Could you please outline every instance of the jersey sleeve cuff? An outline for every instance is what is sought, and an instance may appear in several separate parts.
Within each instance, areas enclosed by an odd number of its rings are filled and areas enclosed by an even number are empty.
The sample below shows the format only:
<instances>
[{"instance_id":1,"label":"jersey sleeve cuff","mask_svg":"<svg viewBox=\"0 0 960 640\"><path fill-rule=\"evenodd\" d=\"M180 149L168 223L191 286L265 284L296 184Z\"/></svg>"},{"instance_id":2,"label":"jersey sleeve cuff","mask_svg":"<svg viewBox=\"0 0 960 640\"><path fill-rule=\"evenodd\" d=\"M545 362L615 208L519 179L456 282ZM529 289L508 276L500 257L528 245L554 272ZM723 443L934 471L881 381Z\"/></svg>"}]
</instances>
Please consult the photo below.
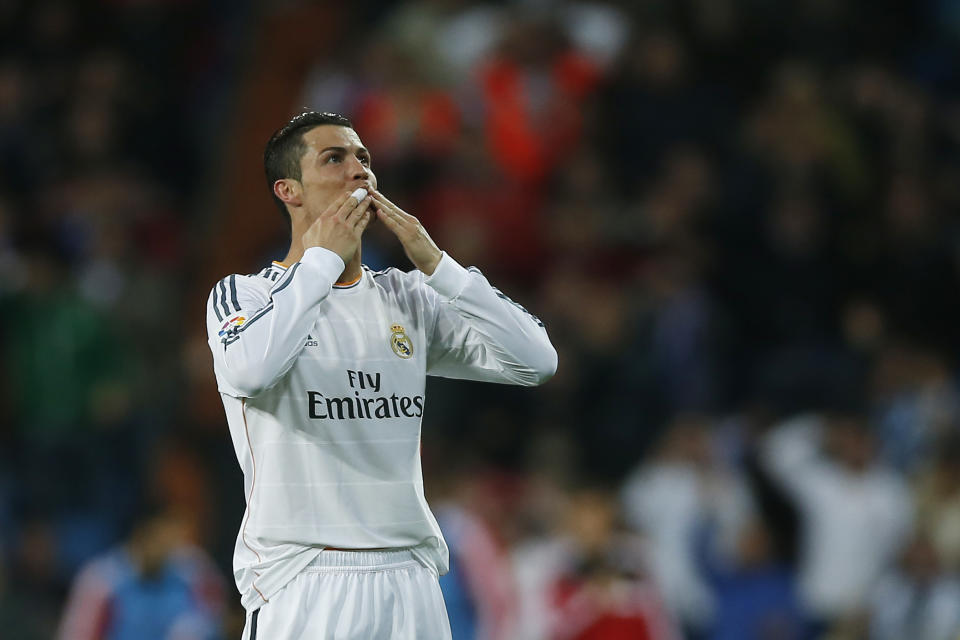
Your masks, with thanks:
<instances>
[{"instance_id":1,"label":"jersey sleeve cuff","mask_svg":"<svg viewBox=\"0 0 960 640\"><path fill-rule=\"evenodd\" d=\"M306 249L300 260L300 264L305 264L319 271L330 284L334 283L338 277L342 274L345 268L345 262L334 252L322 247L311 247Z\"/></svg>"},{"instance_id":2,"label":"jersey sleeve cuff","mask_svg":"<svg viewBox=\"0 0 960 640\"><path fill-rule=\"evenodd\" d=\"M425 279L425 283L446 299L453 299L458 297L466 287L469 282L469 272L444 251L434 273Z\"/></svg>"}]
</instances>

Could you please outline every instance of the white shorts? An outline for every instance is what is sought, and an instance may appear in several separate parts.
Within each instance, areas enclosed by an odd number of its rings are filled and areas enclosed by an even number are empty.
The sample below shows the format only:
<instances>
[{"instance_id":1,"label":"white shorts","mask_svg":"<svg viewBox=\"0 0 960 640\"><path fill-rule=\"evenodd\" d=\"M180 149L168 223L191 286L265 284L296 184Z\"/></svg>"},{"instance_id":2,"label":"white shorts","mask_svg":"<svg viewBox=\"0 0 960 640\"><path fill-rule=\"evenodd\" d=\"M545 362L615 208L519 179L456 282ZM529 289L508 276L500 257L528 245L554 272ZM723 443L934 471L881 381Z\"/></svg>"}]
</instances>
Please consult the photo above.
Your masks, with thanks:
<instances>
[{"instance_id":1,"label":"white shorts","mask_svg":"<svg viewBox=\"0 0 960 640\"><path fill-rule=\"evenodd\" d=\"M450 640L451 633L445 606L436 573L424 565L408 550L384 551L339 551L325 550L287 585L256 611L248 613L242 640Z\"/></svg>"}]
</instances>

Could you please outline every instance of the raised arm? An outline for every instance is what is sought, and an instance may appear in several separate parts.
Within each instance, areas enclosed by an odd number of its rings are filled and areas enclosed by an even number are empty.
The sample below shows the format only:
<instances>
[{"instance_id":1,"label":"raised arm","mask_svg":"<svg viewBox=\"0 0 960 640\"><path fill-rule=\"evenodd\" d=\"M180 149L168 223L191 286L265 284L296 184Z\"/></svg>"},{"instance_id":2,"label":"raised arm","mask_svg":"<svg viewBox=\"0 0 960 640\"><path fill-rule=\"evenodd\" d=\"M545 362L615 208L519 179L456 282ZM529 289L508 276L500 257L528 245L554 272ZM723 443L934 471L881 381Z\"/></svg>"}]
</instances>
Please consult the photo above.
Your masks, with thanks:
<instances>
[{"instance_id":1,"label":"raised arm","mask_svg":"<svg viewBox=\"0 0 960 640\"><path fill-rule=\"evenodd\" d=\"M329 294L334 283L356 251L363 231L371 217L369 206L373 199L363 190L345 192L316 219L300 238L305 253L271 288L267 294L243 277L229 276L216 285L210 295L207 306L208 343L214 356L214 366L221 392L238 397L252 397L275 384L291 367L305 344L306 337L317 316L319 307Z\"/></svg>"},{"instance_id":2,"label":"raised arm","mask_svg":"<svg viewBox=\"0 0 960 640\"><path fill-rule=\"evenodd\" d=\"M557 367L557 354L541 321L490 284L478 269L466 269L444 253L434 273L424 281L438 294L436 322L430 343L427 373L439 376L532 386L541 384L553 376Z\"/></svg>"},{"instance_id":3,"label":"raised arm","mask_svg":"<svg viewBox=\"0 0 960 640\"><path fill-rule=\"evenodd\" d=\"M773 427L771 431L765 435L760 444L760 461L764 468L781 487L797 498L804 499L817 489L818 470L824 463L820 448L823 426L821 418L814 414L804 414L790 419Z\"/></svg>"},{"instance_id":4,"label":"raised arm","mask_svg":"<svg viewBox=\"0 0 960 640\"><path fill-rule=\"evenodd\" d=\"M437 247L418 220L375 191L373 196L376 203L378 216L399 239L408 257L425 277L424 281L438 296L436 303L436 320L430 340L427 374L448 377L533 386L545 382L556 372L557 354L541 321L492 286L476 268L465 269Z\"/></svg>"},{"instance_id":5,"label":"raised arm","mask_svg":"<svg viewBox=\"0 0 960 640\"><path fill-rule=\"evenodd\" d=\"M243 276L229 276L214 286L207 304L208 343L214 358L214 367L221 392L238 397L252 397L271 387L288 371L303 348L309 331L316 319L320 306L329 294L336 279L343 270L343 259L327 249L315 247L306 250L300 261L290 266L267 293Z\"/></svg>"}]
</instances>

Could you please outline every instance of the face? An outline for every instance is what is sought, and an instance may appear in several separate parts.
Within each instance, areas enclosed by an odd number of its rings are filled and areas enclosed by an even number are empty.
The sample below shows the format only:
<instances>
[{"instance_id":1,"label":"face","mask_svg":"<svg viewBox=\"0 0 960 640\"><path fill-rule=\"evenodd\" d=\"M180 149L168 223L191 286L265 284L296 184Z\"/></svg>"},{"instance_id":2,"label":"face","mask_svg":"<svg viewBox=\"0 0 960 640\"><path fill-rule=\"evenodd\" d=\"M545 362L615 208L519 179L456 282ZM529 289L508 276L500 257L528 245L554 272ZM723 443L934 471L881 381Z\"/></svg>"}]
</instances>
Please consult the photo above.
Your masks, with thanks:
<instances>
[{"instance_id":1,"label":"face","mask_svg":"<svg viewBox=\"0 0 960 640\"><path fill-rule=\"evenodd\" d=\"M876 445L874 438L864 425L850 419L841 418L831 421L825 444L838 462L854 472L866 471L873 463L875 457Z\"/></svg>"},{"instance_id":2,"label":"face","mask_svg":"<svg viewBox=\"0 0 960 640\"><path fill-rule=\"evenodd\" d=\"M372 190L377 188L376 178L371 168L371 158L369 152L363 145L354 129L336 125L320 125L302 135L306 150L300 161L302 175L300 180L287 179L278 181L275 186L275 191L281 199L295 206L302 206L307 218L312 219L320 215L338 198L345 192L361 187Z\"/></svg>"},{"instance_id":3,"label":"face","mask_svg":"<svg viewBox=\"0 0 960 640\"><path fill-rule=\"evenodd\" d=\"M134 553L139 563L141 572L144 576L153 577L164 567L170 554L185 541L186 535L184 524L178 517L167 514L157 516L141 525L132 539Z\"/></svg>"}]
</instances>

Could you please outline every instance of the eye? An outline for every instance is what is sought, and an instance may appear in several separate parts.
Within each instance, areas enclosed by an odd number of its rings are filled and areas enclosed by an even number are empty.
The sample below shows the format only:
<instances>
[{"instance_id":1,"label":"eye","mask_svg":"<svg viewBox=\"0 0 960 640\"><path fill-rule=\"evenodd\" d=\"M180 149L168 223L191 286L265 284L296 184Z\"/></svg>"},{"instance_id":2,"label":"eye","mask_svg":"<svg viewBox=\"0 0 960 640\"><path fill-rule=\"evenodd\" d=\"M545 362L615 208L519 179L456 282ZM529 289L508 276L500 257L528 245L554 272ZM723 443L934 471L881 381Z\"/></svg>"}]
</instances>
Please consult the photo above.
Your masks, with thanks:
<instances>
[{"instance_id":1,"label":"eye","mask_svg":"<svg viewBox=\"0 0 960 640\"><path fill-rule=\"evenodd\" d=\"M359 161L365 166L370 166L370 157L364 154L362 154L358 156Z\"/></svg>"},{"instance_id":2,"label":"eye","mask_svg":"<svg viewBox=\"0 0 960 640\"><path fill-rule=\"evenodd\" d=\"M342 161L342 154L338 152L333 152L328 155L324 163L338 163Z\"/></svg>"}]
</instances>

